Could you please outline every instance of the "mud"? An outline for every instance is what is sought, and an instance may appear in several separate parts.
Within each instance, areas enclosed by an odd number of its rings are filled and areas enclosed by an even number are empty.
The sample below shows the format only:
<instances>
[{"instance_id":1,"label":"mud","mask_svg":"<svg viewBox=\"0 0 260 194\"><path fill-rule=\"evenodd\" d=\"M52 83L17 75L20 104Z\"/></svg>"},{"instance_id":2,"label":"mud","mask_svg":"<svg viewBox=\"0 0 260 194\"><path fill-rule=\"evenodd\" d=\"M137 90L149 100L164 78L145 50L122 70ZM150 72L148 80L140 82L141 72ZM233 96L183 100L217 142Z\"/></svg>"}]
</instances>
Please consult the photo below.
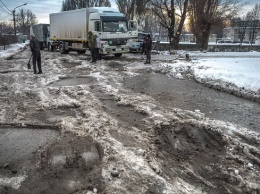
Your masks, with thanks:
<instances>
[{"instance_id":1,"label":"mud","mask_svg":"<svg viewBox=\"0 0 260 194\"><path fill-rule=\"evenodd\" d=\"M194 111L198 111L205 114L206 117L238 124L243 127L259 132L260 132L260 119L256 119L260 117L260 107L258 103L242 98L223 92L212 89L190 80L183 80L167 77L163 74L157 73L144 73L139 76L132 78L125 79L124 82L125 86L135 92L150 95L153 97L165 107L174 107L186 110Z\"/></svg>"},{"instance_id":2,"label":"mud","mask_svg":"<svg viewBox=\"0 0 260 194\"><path fill-rule=\"evenodd\" d=\"M59 136L59 132L55 130L45 129L41 129L33 128L35 129L13 128L0 128L0 135L1 133L0 140L0 166L2 166L9 162L22 158L28 154L32 153L40 147L45 147Z\"/></svg>"},{"instance_id":3,"label":"mud","mask_svg":"<svg viewBox=\"0 0 260 194\"><path fill-rule=\"evenodd\" d=\"M21 52L7 60L1 59L1 70L6 72L0 74L1 83L0 104L1 112L0 123L4 126L23 126L10 129L1 127L1 150L9 149L8 154L0 156L2 163L0 170L0 193L6 194L49 193L102 193L122 193L131 194L135 193L156 194L203 193L222 194L256 194L260 192L260 152L259 125L259 116L260 108L259 104L222 92L211 89L190 80L169 78L164 74L155 73L153 69L140 63L140 59L131 54L123 56L121 60L112 56L107 57L95 64L88 63L90 55L79 56L73 53L64 56L58 53L42 52L44 75L34 75L26 69L26 60L22 61L29 52L25 47ZM159 63L161 59L156 59L152 65ZM32 126L26 130L24 126ZM8 141L8 134L12 135Z\"/></svg>"},{"instance_id":4,"label":"mud","mask_svg":"<svg viewBox=\"0 0 260 194\"><path fill-rule=\"evenodd\" d=\"M32 152L28 149L31 153L24 157L17 160L13 160L6 166L0 170L1 174L1 177L6 177L7 181L9 177L14 177L22 179L22 184L18 186L19 181L15 182L5 181L1 178L2 185L0 188L1 193L5 194L14 193L71 193L78 192L81 190L92 190L95 188L102 191L101 176L101 168L100 166L102 158L102 148L89 137L79 137L69 134L64 134L64 135L48 145L47 148L42 147ZM26 171L26 175L22 174ZM19 190L16 189L19 186Z\"/></svg>"}]
</instances>

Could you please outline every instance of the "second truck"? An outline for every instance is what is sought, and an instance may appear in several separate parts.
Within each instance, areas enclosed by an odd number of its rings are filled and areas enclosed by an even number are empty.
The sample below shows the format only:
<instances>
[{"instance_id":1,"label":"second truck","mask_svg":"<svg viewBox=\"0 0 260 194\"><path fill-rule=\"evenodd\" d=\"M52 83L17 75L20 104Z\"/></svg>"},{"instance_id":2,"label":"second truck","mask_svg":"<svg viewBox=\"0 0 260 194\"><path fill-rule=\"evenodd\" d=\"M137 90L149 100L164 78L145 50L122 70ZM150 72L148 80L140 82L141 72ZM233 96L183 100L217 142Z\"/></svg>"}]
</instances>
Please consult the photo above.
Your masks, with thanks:
<instances>
[{"instance_id":1,"label":"second truck","mask_svg":"<svg viewBox=\"0 0 260 194\"><path fill-rule=\"evenodd\" d=\"M50 14L50 41L48 45L49 50L53 50L55 47L59 49L60 53L65 54L69 53L71 51L76 51L80 54L85 53L88 48L88 32L92 31L93 34L98 36L101 40L102 47L100 51L102 55L112 54L119 57L124 53L129 52L128 40L138 36L137 21L127 21L126 16L115 9L110 7L91 7L76 10L66 11Z\"/></svg>"}]
</instances>

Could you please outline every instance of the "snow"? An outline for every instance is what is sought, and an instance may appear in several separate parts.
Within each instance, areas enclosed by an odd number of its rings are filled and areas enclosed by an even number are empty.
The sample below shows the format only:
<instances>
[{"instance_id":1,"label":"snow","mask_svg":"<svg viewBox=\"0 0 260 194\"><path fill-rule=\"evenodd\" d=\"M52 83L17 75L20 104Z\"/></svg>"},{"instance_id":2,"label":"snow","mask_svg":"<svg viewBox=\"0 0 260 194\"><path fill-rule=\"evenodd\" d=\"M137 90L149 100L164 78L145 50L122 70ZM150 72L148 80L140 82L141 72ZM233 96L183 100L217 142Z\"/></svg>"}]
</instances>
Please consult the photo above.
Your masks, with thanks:
<instances>
[{"instance_id":1,"label":"snow","mask_svg":"<svg viewBox=\"0 0 260 194\"><path fill-rule=\"evenodd\" d=\"M39 100L39 107L45 108L60 107L68 108L73 107L85 107L83 120L81 126L76 118L70 117L60 118L60 124L63 128L63 131L74 131L79 135L89 134L101 143L104 147L104 152L111 152L117 160L113 163L111 160L109 164L103 168L102 175L106 180L110 180L110 173L112 168L122 169L126 172L133 171L129 176L128 179L123 177L112 184L111 188L119 189L121 185L126 185L129 180L135 180L131 177L149 177L152 181L156 179L163 187L165 193L176 193L181 190L185 193L202 193L200 188L196 188L178 177L172 184L168 183L166 178L159 176L160 168L159 164L153 159L148 163L142 154L146 150L139 147L129 147L125 146L114 138L109 132L110 128L116 130L120 127L115 119L114 119L102 110L98 100L88 92L87 86L81 85L74 87L66 86L58 88L53 87L49 87L49 92L44 88L37 89L37 82L43 85L47 85L62 77L55 73L61 72L60 61L56 59L46 59L45 69L52 68L48 73L48 76L34 77L35 85L31 86L37 93ZM192 76L200 82L211 84L219 84L229 90L231 85L241 88L248 92L252 91L255 95L260 95L260 66L259 62L260 52L243 52L235 53L231 52L211 53L194 52L178 51L178 56L163 52L159 55L153 55L151 60L164 59L154 65L144 67L143 62L135 62L134 67L127 67L128 71L132 68L157 68L168 73L169 76L173 76L180 79L184 78L184 74ZM204 117L203 113L196 109L195 112L176 109L169 113L157 108L151 97L145 95L123 94L109 82L109 79L121 79L113 75L113 72L106 72L103 68L102 74L95 71L88 75L95 78L100 86L109 94L114 95L119 99L118 105L132 105L137 112L148 114L156 126L160 127L164 123L185 118L187 123L204 126L215 126L215 130L222 130L231 135L235 131L241 133L246 134L246 130L238 128L233 124L220 121L210 120ZM5 58L13 55L21 50L26 44L15 44L6 50L0 50L0 57ZM149 143L149 133L141 132L134 128L132 132L123 132L137 137L145 145ZM31 88L17 82L16 91L22 94L25 90L29 93ZM83 62L81 68L97 68ZM86 153L83 157L86 161L92 157ZM185 54L189 54L191 61L185 61ZM7 185L10 181L2 178L0 181ZM136 76L137 73L127 71L127 75ZM19 181L11 181L20 183L24 180L19 177ZM61 162L62 158L56 158L56 162ZM180 147L177 140L175 146ZM108 153L104 159L104 165L107 158ZM69 54L65 60L70 60ZM70 96L74 96L73 100ZM208 182L204 179L203 182ZM60 94L55 96L58 92ZM12 187L16 188L16 185Z\"/></svg>"},{"instance_id":2,"label":"snow","mask_svg":"<svg viewBox=\"0 0 260 194\"><path fill-rule=\"evenodd\" d=\"M182 71L185 70L191 66L192 73L196 80L200 82L202 80L212 84L214 83L212 82L225 83L220 86L225 87L231 84L237 87L247 91L255 93L260 96L260 64L259 60L260 56L260 52L211 52L205 53L198 51L189 52L183 51L178 51L179 56L184 56L185 54L189 54L191 59L196 59L194 64L189 64L182 62L184 61L179 61L172 63L161 63L160 66L165 67L171 68L169 74L173 74L177 78L182 78ZM28 42L24 43L16 44L11 45L8 49L4 50L0 50L0 57L5 58L9 57L23 48ZM91 74L99 81L100 81L104 78L98 73ZM169 52L165 51L159 53L164 56L169 56ZM111 86L106 86L109 88Z\"/></svg>"},{"instance_id":3,"label":"snow","mask_svg":"<svg viewBox=\"0 0 260 194\"><path fill-rule=\"evenodd\" d=\"M163 71L168 68L169 74L179 79L183 78L183 72L185 71L192 70L188 73L190 73L194 76L197 81L210 84L221 84L221 87L230 87L230 85L240 88L248 92L252 92L257 95L260 95L260 64L259 60L260 56L260 52L211 52L205 53L197 51L188 52L184 51L178 51L178 55L185 58L185 54L189 54L192 63L187 63L183 60L173 60L172 62L160 63L158 67L163 69ZM7 50L0 50L0 58L7 58L20 51L28 42L24 43L10 45ZM100 83L105 78L99 73L93 73L89 76L95 77ZM169 57L169 52L165 51L160 53L160 55ZM107 83L103 83L105 84L108 90L111 90L111 86L107 85ZM53 78L55 81L56 77L54 74ZM41 80L43 82L47 80ZM128 72L130 74L132 73Z\"/></svg>"},{"instance_id":4,"label":"snow","mask_svg":"<svg viewBox=\"0 0 260 194\"><path fill-rule=\"evenodd\" d=\"M196 77L205 78L209 78L217 80L222 80L226 82L232 83L239 87L243 87L249 90L255 91L255 92L259 91L260 87L260 66L259 59L255 58L227 58L215 59L213 58L205 60L203 59L198 61L198 65L194 67L194 73Z\"/></svg>"},{"instance_id":5,"label":"snow","mask_svg":"<svg viewBox=\"0 0 260 194\"><path fill-rule=\"evenodd\" d=\"M214 86L219 86L226 91L230 91L235 90L248 95L260 97L260 64L259 60L260 56L260 52L211 52L205 53L197 51L190 52L182 51L178 51L177 56L173 57L173 59L160 63L157 67L153 67L161 72L166 73L169 75L179 79L183 79L187 73L191 75L196 80L204 84L208 84ZM188 64L185 58L186 53L187 55L188 53L191 60ZM160 55L169 56L169 52L161 52ZM159 57L162 61L164 59Z\"/></svg>"},{"instance_id":6,"label":"snow","mask_svg":"<svg viewBox=\"0 0 260 194\"><path fill-rule=\"evenodd\" d=\"M24 43L21 43L13 44L9 46L8 45L6 50L3 50L3 46L0 46L0 58L5 58L10 56L22 49L27 43L28 45L28 42Z\"/></svg>"},{"instance_id":7,"label":"snow","mask_svg":"<svg viewBox=\"0 0 260 194\"><path fill-rule=\"evenodd\" d=\"M173 55L176 59L170 62L160 63L157 68L162 69L162 71L168 71L168 74L176 78L181 79L183 78L183 73L190 73L198 82L205 83L212 85L219 85L227 90L231 90L230 87L235 88L239 88L235 90L242 90L249 95L253 95L260 96L260 64L259 60L260 56L260 52L210 52L206 53L198 51L187 52L182 50L176 54L183 59L181 61ZM10 45L7 50L0 50L0 58L6 58L11 56L15 53L19 52L28 42L24 43ZM113 90L108 83L103 83L106 79L99 73L94 73L90 75L94 77L109 91ZM164 56L168 58L171 57L168 51L161 51L159 58L164 59ZM188 63L184 59L186 54L189 54L191 61L192 62ZM57 80L57 76L54 74L52 78L49 78L49 82ZM135 64L135 68L142 68L141 64ZM135 77L135 73L130 72L126 72L127 74L131 74ZM37 81L46 82L45 78ZM153 58L159 57L158 55L154 55ZM63 60L70 60L67 56L67 58ZM51 62L56 63L56 59ZM55 70L59 72L59 69ZM113 91L116 92L117 90Z\"/></svg>"}]
</instances>

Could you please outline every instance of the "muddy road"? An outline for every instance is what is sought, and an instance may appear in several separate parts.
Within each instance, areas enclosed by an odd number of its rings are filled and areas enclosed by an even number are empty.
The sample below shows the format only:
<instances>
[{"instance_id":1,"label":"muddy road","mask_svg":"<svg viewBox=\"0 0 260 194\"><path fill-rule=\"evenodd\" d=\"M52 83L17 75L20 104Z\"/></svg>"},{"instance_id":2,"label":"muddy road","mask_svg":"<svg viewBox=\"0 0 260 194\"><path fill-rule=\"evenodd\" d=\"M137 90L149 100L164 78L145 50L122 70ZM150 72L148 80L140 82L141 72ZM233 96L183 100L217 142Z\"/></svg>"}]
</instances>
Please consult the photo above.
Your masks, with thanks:
<instances>
[{"instance_id":1,"label":"muddy road","mask_svg":"<svg viewBox=\"0 0 260 194\"><path fill-rule=\"evenodd\" d=\"M144 73L138 77L125 79L124 84L125 86L134 92L143 93L151 96L161 103L163 107L173 107L193 111L197 111L205 114L205 116L212 119L235 123L241 126L255 131L260 132L260 112L260 108L259 103L255 102L223 92L212 89L198 83L193 80L188 79L184 80L177 79L163 75L165 74L155 73Z\"/></svg>"},{"instance_id":2,"label":"muddy road","mask_svg":"<svg viewBox=\"0 0 260 194\"><path fill-rule=\"evenodd\" d=\"M195 82L192 78L176 79L154 69L159 63L172 61L170 56L153 56L152 65L145 65L139 55L125 54L120 58L109 56L94 64L89 63L91 55L78 55L74 53L63 55L56 52L42 51L43 75L35 75L26 68L27 60L30 53L27 46L18 53L1 60L0 72L1 86L0 103L1 108L0 127L1 140L0 148L0 193L132 193L158 194L187 193L209 193L213 194L226 193L260 193L259 177L260 157L260 139L259 135L260 123L260 104L255 102L207 87Z\"/></svg>"}]
</instances>

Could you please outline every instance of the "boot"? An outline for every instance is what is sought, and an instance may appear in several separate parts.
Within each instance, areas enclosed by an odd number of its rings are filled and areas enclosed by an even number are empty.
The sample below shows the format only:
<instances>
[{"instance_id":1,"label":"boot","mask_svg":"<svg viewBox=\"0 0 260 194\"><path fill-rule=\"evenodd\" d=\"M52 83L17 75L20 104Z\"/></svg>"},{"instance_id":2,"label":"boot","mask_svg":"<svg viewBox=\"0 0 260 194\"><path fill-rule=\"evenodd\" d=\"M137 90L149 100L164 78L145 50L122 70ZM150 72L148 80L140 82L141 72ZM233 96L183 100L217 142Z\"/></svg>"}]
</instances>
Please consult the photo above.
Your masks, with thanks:
<instances>
[{"instance_id":1,"label":"boot","mask_svg":"<svg viewBox=\"0 0 260 194\"><path fill-rule=\"evenodd\" d=\"M146 62L143 64L149 64L149 63L146 59Z\"/></svg>"}]
</instances>

